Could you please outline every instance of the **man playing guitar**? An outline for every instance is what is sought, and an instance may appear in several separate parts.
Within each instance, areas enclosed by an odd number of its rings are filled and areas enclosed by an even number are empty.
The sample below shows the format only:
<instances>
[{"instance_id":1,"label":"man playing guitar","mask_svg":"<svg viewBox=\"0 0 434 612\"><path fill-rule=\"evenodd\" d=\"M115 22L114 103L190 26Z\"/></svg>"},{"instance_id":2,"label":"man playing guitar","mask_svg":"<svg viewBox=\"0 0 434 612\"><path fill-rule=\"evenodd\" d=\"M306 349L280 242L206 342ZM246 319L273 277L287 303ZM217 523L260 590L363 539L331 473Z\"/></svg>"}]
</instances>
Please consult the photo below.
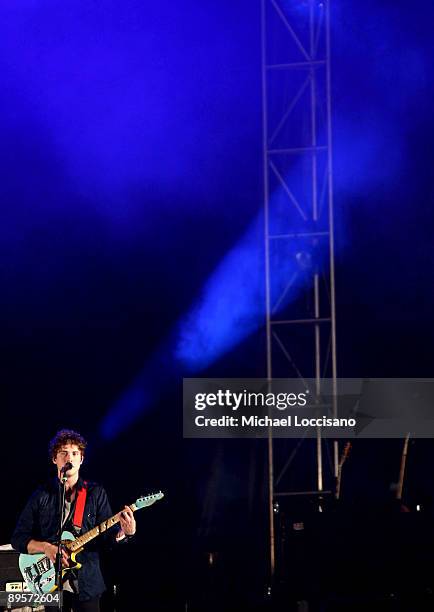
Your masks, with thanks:
<instances>
[{"instance_id":1,"label":"man playing guitar","mask_svg":"<svg viewBox=\"0 0 434 612\"><path fill-rule=\"evenodd\" d=\"M42 553L54 564L58 547L55 543L58 536L60 483L61 479L65 482L65 507L63 527L75 535L88 532L113 515L104 487L98 484L84 481L79 474L84 458L87 443L79 433L65 429L56 433L49 445L50 460L56 467L57 475L52 481L37 489L30 498L20 516L11 539L12 545L18 552L31 554ZM78 571L71 570L66 573L67 578L64 583L64 610L78 612L99 612L101 595L105 587L100 567L98 546L94 543L80 553L80 561L82 568ZM136 532L136 522L131 508L126 506L119 515L119 526L113 533L115 542L125 542ZM63 548L62 553L63 568L68 567L70 563L70 555L67 549Z\"/></svg>"}]
</instances>

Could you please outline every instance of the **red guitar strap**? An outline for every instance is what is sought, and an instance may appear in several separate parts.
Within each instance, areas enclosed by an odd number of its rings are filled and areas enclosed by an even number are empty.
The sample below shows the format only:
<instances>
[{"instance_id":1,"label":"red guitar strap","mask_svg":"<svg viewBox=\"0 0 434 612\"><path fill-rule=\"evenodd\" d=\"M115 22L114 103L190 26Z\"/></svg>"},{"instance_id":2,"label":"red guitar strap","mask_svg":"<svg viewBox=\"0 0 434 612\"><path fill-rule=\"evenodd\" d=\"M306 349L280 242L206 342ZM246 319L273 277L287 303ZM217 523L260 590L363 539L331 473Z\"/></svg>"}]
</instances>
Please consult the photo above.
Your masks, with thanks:
<instances>
[{"instance_id":1,"label":"red guitar strap","mask_svg":"<svg viewBox=\"0 0 434 612\"><path fill-rule=\"evenodd\" d=\"M85 504L87 495L87 482L83 480L83 486L78 490L77 495L75 510L73 520L73 526L77 529L81 529L83 519L84 511Z\"/></svg>"}]
</instances>

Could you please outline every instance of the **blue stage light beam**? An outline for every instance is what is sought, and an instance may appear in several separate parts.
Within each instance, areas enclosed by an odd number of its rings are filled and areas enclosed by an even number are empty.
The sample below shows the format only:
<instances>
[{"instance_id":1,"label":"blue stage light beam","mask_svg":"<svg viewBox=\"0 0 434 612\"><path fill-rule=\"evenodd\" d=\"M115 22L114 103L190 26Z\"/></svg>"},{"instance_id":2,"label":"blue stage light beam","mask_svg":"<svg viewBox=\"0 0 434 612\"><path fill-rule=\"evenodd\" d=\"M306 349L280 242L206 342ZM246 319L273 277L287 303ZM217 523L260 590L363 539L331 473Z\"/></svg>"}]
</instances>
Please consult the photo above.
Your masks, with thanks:
<instances>
[{"instance_id":1,"label":"blue stage light beam","mask_svg":"<svg viewBox=\"0 0 434 612\"><path fill-rule=\"evenodd\" d=\"M99 430L100 436L105 440L111 440L134 424L140 416L152 408L167 385L167 381L172 379L175 374L174 369L175 365L170 355L170 345L166 341L160 348L139 374L119 397L100 423Z\"/></svg>"},{"instance_id":2,"label":"blue stage light beam","mask_svg":"<svg viewBox=\"0 0 434 612\"><path fill-rule=\"evenodd\" d=\"M205 284L201 295L188 314L179 324L174 351L174 358L185 369L190 372L199 371L207 367L257 329L264 322L264 262L260 224L257 219L248 230L243 237L226 255Z\"/></svg>"},{"instance_id":3,"label":"blue stage light beam","mask_svg":"<svg viewBox=\"0 0 434 612\"><path fill-rule=\"evenodd\" d=\"M101 425L100 432L105 439L113 438L151 408L152 404L167 388L167 380L200 372L215 362L265 324L265 288L263 215L259 214L251 224L237 244L228 252L206 282L200 296L189 312L178 324L137 378L107 414ZM272 268L277 272L271 276L271 295L281 296L275 308L277 313L298 296L305 282L306 267L304 253L299 251L297 243L291 243L291 246L278 252ZM321 258L327 255L327 251L317 247L314 253L315 265L319 265ZM271 217L274 205L284 197L282 189L277 189L271 204ZM290 290L285 291L290 280Z\"/></svg>"},{"instance_id":4,"label":"blue stage light beam","mask_svg":"<svg viewBox=\"0 0 434 612\"><path fill-rule=\"evenodd\" d=\"M200 297L190 312L179 325L174 355L185 371L197 372L206 368L236 346L265 323L265 276L263 238L263 218L261 214L241 239L225 257L207 282ZM276 313L281 310L298 295L304 281L303 269L297 256L297 245L293 244L274 254L273 271L270 280L270 294L281 298L276 308ZM321 253L318 249L315 254L317 264ZM284 291L291 279L290 290Z\"/></svg>"}]
</instances>

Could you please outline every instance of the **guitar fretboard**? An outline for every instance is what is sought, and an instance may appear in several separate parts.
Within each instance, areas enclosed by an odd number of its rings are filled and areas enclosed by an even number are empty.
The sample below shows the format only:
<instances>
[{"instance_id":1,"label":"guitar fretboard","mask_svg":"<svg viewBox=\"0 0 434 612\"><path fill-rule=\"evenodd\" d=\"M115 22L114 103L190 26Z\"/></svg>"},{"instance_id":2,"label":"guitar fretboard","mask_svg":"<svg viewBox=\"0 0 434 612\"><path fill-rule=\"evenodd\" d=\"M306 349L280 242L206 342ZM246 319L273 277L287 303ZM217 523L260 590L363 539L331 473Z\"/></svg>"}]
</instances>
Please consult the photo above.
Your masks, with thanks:
<instances>
[{"instance_id":1,"label":"guitar fretboard","mask_svg":"<svg viewBox=\"0 0 434 612\"><path fill-rule=\"evenodd\" d=\"M65 541L64 544L72 553L84 547L91 540L105 532L119 522L121 511L113 516L107 519L95 527L84 534L76 538L75 540ZM137 509L135 503L129 506L133 512Z\"/></svg>"}]
</instances>

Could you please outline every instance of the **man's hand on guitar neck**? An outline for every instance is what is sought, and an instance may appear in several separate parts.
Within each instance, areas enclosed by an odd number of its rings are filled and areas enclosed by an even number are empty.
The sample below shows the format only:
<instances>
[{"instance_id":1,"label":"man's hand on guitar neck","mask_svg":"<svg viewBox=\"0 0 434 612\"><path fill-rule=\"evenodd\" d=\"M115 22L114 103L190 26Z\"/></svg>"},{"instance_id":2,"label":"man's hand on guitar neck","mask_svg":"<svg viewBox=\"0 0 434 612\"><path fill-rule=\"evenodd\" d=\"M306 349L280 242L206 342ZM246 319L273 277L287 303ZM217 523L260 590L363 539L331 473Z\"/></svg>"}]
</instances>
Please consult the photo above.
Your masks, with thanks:
<instances>
[{"instance_id":1,"label":"man's hand on guitar neck","mask_svg":"<svg viewBox=\"0 0 434 612\"><path fill-rule=\"evenodd\" d=\"M57 545L44 541L30 540L27 546L28 553L32 554L39 553L43 553L50 559L53 564L55 564L56 557L57 551ZM69 567L69 555L67 551L62 547L62 563L63 567Z\"/></svg>"},{"instance_id":2,"label":"man's hand on guitar neck","mask_svg":"<svg viewBox=\"0 0 434 612\"><path fill-rule=\"evenodd\" d=\"M119 517L120 522L121 530L118 535L117 540L121 539L125 536L129 537L135 534L136 530L136 522L134 517L133 512L129 506L125 505L124 510L120 512Z\"/></svg>"}]
</instances>

